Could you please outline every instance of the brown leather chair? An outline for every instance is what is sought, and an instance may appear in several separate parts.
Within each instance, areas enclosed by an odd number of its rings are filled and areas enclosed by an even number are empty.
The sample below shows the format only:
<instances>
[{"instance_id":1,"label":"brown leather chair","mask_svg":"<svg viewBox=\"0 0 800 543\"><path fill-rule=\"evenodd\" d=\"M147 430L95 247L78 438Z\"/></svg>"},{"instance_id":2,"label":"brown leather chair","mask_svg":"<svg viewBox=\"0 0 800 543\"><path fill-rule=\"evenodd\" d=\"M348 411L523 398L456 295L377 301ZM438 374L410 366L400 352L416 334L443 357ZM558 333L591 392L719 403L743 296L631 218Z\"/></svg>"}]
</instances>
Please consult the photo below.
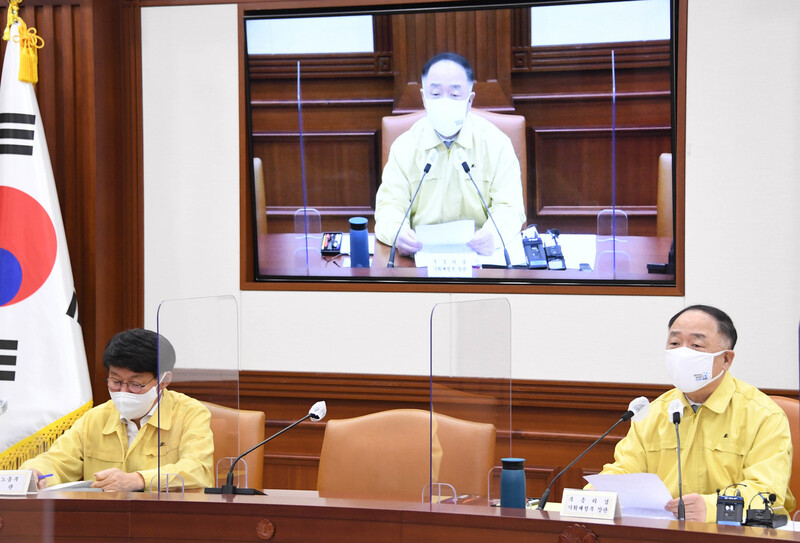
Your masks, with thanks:
<instances>
[{"instance_id":1,"label":"brown leather chair","mask_svg":"<svg viewBox=\"0 0 800 543\"><path fill-rule=\"evenodd\" d=\"M333 497L421 501L423 490L430 480L431 459L430 444L430 412L413 409L399 409L375 413L349 419L331 420L327 423L320 459L317 488L321 497ZM467 421L436 414L435 433L442 450L441 460L434 470L438 467L438 482L452 484L458 494L486 495L488 474L494 463L496 429L494 425ZM441 495L450 496L452 491L444 489Z\"/></svg>"},{"instance_id":2,"label":"brown leather chair","mask_svg":"<svg viewBox=\"0 0 800 543\"><path fill-rule=\"evenodd\" d=\"M240 454L264 439L265 429L265 414L261 411L238 410L209 402L202 402L209 410L211 414L211 426L214 442L214 472L220 471L216 486L224 485L229 467L229 463L222 462L218 471L217 462L221 459L229 457L235 458ZM250 488L263 489L263 446L246 455L236 466L234 483L238 486ZM246 461L247 471L246 485L236 482L245 469L241 461Z\"/></svg>"},{"instance_id":3,"label":"brown leather chair","mask_svg":"<svg viewBox=\"0 0 800 543\"><path fill-rule=\"evenodd\" d=\"M663 153L659 157L658 168L657 209L657 236L662 237L673 237L673 200L672 157L671 153Z\"/></svg>"},{"instance_id":4,"label":"brown leather chair","mask_svg":"<svg viewBox=\"0 0 800 543\"><path fill-rule=\"evenodd\" d=\"M482 116L494 124L510 138L520 164L523 195L523 202L526 202L527 194L527 157L526 134L526 121L524 116L518 115L496 113L471 107L470 112ZM425 115L425 110L401 115L382 117L382 166L388 161L390 147L399 135L408 130L414 123Z\"/></svg>"},{"instance_id":5,"label":"brown leather chair","mask_svg":"<svg viewBox=\"0 0 800 543\"><path fill-rule=\"evenodd\" d=\"M800 400L781 396L770 396L770 398L782 408L786 414L789 421L793 451L792 462L792 472L789 483L789 487L798 504L794 510L800 509ZM790 519L793 511L789 511Z\"/></svg>"},{"instance_id":6,"label":"brown leather chair","mask_svg":"<svg viewBox=\"0 0 800 543\"><path fill-rule=\"evenodd\" d=\"M262 160L256 156L254 159L254 191L257 228L257 234L267 234L266 200Z\"/></svg>"}]
</instances>

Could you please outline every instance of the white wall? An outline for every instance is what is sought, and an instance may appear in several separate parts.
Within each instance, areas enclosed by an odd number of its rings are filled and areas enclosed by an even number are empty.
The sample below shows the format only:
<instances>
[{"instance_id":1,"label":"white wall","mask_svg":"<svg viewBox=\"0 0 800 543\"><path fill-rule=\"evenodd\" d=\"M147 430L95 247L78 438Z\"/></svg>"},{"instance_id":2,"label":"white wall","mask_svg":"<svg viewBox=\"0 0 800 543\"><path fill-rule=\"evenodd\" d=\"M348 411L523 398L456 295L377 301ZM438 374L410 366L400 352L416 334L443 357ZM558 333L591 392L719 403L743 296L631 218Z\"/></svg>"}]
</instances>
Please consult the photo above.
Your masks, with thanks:
<instances>
[{"instance_id":1,"label":"white wall","mask_svg":"<svg viewBox=\"0 0 800 543\"><path fill-rule=\"evenodd\" d=\"M800 315L800 126L800 3L795 0L691 0L689 5L688 52L686 202L686 297L511 295L513 374L517 378L666 383L662 354L668 317L685 305L702 302L720 306L731 315L740 333L733 373L759 387L798 388L798 325ZM482 298L478 295L314 292L239 292L237 8L233 5L146 8L142 9L145 197L145 325L154 328L158 302L163 299L234 293L241 306L241 369L417 374L428 371L429 314L435 303Z\"/></svg>"}]
</instances>

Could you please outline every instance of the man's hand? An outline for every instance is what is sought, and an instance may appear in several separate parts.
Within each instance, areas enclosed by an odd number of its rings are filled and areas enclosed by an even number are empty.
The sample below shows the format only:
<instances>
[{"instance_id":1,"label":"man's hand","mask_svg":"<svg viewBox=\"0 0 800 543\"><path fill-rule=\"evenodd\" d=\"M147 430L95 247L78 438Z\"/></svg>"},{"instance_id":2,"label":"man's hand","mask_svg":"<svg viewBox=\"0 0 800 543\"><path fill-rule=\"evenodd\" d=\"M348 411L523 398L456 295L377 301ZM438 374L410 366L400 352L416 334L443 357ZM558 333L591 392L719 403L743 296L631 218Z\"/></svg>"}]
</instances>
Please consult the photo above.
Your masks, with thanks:
<instances>
[{"instance_id":1,"label":"man's hand","mask_svg":"<svg viewBox=\"0 0 800 543\"><path fill-rule=\"evenodd\" d=\"M706 505L705 501L701 495L696 493L692 493L683 496L685 512L685 520L689 521L706 522ZM666 504L665 509L673 513L677 516L679 499L673 499Z\"/></svg>"},{"instance_id":2,"label":"man's hand","mask_svg":"<svg viewBox=\"0 0 800 543\"><path fill-rule=\"evenodd\" d=\"M423 244L416 239L415 232L405 225L401 230L397 238L396 246L401 255L411 255L422 249Z\"/></svg>"},{"instance_id":3,"label":"man's hand","mask_svg":"<svg viewBox=\"0 0 800 543\"><path fill-rule=\"evenodd\" d=\"M495 241L493 232L493 228L488 221L485 225L475 233L475 235L471 241L467 243L468 247L477 252L479 255L486 256L493 254L495 247Z\"/></svg>"},{"instance_id":4,"label":"man's hand","mask_svg":"<svg viewBox=\"0 0 800 543\"><path fill-rule=\"evenodd\" d=\"M104 492L121 491L136 491L144 489L144 481L141 475L137 472L131 473L127 473L115 468L110 468L94 473L95 481L90 487L97 488L101 488Z\"/></svg>"},{"instance_id":5,"label":"man's hand","mask_svg":"<svg viewBox=\"0 0 800 543\"><path fill-rule=\"evenodd\" d=\"M32 477L34 477L37 482L37 488L42 489L46 487L48 483L48 478L39 479L43 474L39 470L35 469L31 469L32 473L33 473Z\"/></svg>"}]
</instances>

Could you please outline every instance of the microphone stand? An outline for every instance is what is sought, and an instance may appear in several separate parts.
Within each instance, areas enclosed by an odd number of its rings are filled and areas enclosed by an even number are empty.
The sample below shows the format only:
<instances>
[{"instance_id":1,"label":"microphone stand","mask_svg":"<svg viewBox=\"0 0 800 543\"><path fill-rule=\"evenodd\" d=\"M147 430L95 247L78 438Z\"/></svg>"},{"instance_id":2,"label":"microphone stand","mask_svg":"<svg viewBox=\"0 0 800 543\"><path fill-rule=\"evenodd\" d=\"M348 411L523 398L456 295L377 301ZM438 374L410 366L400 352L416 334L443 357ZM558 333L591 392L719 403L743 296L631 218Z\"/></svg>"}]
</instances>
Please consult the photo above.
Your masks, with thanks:
<instances>
[{"instance_id":1,"label":"microphone stand","mask_svg":"<svg viewBox=\"0 0 800 543\"><path fill-rule=\"evenodd\" d=\"M570 468L621 423L630 419L634 416L634 412L629 410L602 435L588 447L576 458L560 472L555 476L546 489L539 500L538 507L539 510L543 510L549 498L550 491L554 483Z\"/></svg>"},{"instance_id":2,"label":"microphone stand","mask_svg":"<svg viewBox=\"0 0 800 543\"><path fill-rule=\"evenodd\" d=\"M506 268L512 268L510 257L499 228L496 223L484 199L482 194L473 178L466 157L461 163L462 167L467 174L475 189L487 214L493 225L500 239L503 249L506 266Z\"/></svg>"},{"instance_id":3,"label":"microphone stand","mask_svg":"<svg viewBox=\"0 0 800 543\"><path fill-rule=\"evenodd\" d=\"M677 441L678 472L679 478L679 491L678 514L678 520L685 521L685 505L683 500L682 491L681 457L679 426L681 414L678 411L673 414L673 421L675 426Z\"/></svg>"},{"instance_id":4,"label":"microphone stand","mask_svg":"<svg viewBox=\"0 0 800 543\"><path fill-rule=\"evenodd\" d=\"M420 190L422 183L432 166L432 162L430 159L425 166L419 183L415 191L395 236L391 248L389 258L387 264L387 268L394 268L394 264L397 240L407 217L408 217L414 202Z\"/></svg>"},{"instance_id":5,"label":"microphone stand","mask_svg":"<svg viewBox=\"0 0 800 543\"><path fill-rule=\"evenodd\" d=\"M233 484L234 472L234 468L238 461L251 452L258 448L309 418L316 417L313 413L308 413L307 415L288 426L257 444L238 456L232 463L226 479L226 484L221 487L205 488L203 493L210 494L235 495L264 495L265 493L257 489L247 488L238 488Z\"/></svg>"}]
</instances>

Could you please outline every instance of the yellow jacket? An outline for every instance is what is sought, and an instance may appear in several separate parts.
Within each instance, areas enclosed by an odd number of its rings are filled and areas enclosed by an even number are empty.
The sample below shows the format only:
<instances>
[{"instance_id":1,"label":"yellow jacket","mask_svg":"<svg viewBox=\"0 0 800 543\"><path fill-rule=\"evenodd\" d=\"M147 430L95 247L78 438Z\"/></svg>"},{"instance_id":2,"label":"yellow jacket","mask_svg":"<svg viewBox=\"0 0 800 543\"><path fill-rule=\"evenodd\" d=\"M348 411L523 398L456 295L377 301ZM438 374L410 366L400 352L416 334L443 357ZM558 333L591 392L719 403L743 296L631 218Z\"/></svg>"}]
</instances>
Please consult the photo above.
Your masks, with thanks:
<instances>
[{"instance_id":1,"label":"yellow jacket","mask_svg":"<svg viewBox=\"0 0 800 543\"><path fill-rule=\"evenodd\" d=\"M523 201L520 166L510 139L491 122L479 116L470 114L450 148L446 147L434 130L427 117L420 119L406 132L400 135L392 146L376 197L375 230L377 239L388 245L392 244L407 208L419 184L429 151L435 148L438 153L437 163L426 176L411 210L409 220L412 230L419 225L444 223L464 219L474 219L476 230L483 226L488 217L471 181L456 159L456 148L463 148L470 160L471 172L507 244L518 235L526 218Z\"/></svg>"},{"instance_id":2,"label":"yellow jacket","mask_svg":"<svg viewBox=\"0 0 800 543\"><path fill-rule=\"evenodd\" d=\"M790 512L795 508L795 500L788 487L791 472L792 448L789 424L785 412L766 395L754 387L734 378L726 371L720 385L695 413L682 392L676 389L670 390L651 403L649 413L644 420L633 423L626 437L618 443L614 453L615 463L604 466L603 474L648 472L658 474L674 498L678 496L677 442L674 424L669 420L668 405L676 398L683 402L684 409L679 427L681 446L683 493L700 493L706 502L707 522L716 522L717 488L722 492L733 483L741 484L728 490L727 495L734 495L737 488L744 499L744 512L750 507L762 509L764 501L756 493L775 493L777 497L774 507L783 507Z\"/></svg>"},{"instance_id":3,"label":"yellow jacket","mask_svg":"<svg viewBox=\"0 0 800 543\"><path fill-rule=\"evenodd\" d=\"M146 492L150 489L152 480L154 490L158 486L155 480L159 463L158 442L159 411L160 409L161 475L177 474L182 477L186 489L213 486L213 437L210 427L210 412L200 402L183 394L165 390L159 407L133 440L129 450L126 427L120 420L120 415L111 400L90 410L57 440L48 451L22 464L21 469L36 469L45 474L54 474L48 481L48 485L81 480L94 480L94 473L104 469L117 468L127 473L138 472L143 476ZM180 487L180 481L170 477L170 487Z\"/></svg>"}]
</instances>

